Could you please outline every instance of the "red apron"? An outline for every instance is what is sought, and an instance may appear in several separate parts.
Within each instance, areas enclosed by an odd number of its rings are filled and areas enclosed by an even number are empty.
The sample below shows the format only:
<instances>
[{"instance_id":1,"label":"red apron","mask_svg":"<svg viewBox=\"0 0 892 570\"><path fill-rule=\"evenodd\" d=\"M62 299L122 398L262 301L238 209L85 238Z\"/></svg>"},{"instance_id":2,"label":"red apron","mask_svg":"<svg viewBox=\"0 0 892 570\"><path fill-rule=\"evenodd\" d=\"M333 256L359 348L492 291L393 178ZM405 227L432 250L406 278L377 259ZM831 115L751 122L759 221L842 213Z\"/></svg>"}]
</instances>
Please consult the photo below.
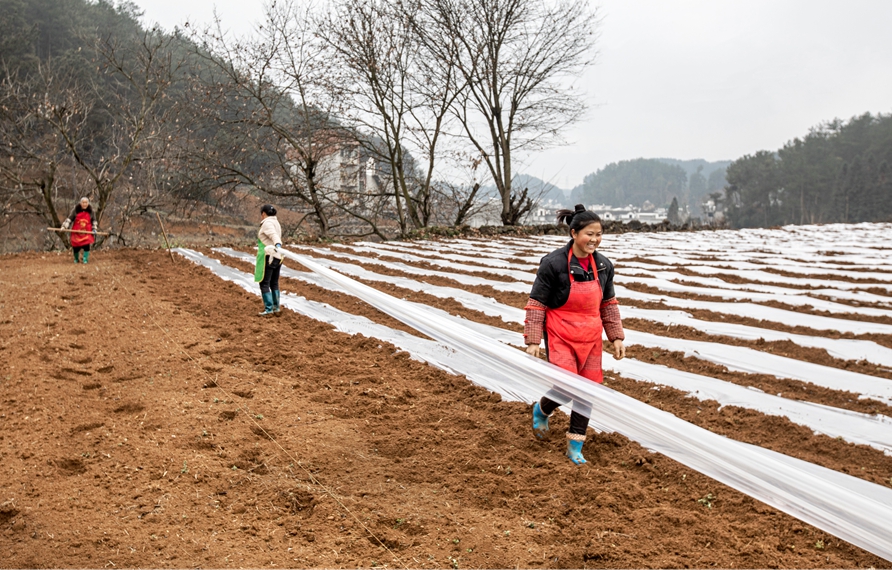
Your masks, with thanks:
<instances>
[{"instance_id":1,"label":"red apron","mask_svg":"<svg viewBox=\"0 0 892 570\"><path fill-rule=\"evenodd\" d=\"M602 323L600 313L600 306L603 296L597 275L594 257L589 255L589 266L595 273L595 280L584 282L575 282L571 271L569 275L571 285L569 297L564 305L556 309L546 309L546 330L549 362L598 383L603 383L603 374L601 365L602 351ZM572 254L572 248L568 256L568 270Z\"/></svg>"},{"instance_id":2,"label":"red apron","mask_svg":"<svg viewBox=\"0 0 892 570\"><path fill-rule=\"evenodd\" d=\"M92 225L90 212L83 211L77 214L71 228L73 230L92 232ZM95 239L92 233L71 233L70 243L72 247L82 247L94 243Z\"/></svg>"}]
</instances>

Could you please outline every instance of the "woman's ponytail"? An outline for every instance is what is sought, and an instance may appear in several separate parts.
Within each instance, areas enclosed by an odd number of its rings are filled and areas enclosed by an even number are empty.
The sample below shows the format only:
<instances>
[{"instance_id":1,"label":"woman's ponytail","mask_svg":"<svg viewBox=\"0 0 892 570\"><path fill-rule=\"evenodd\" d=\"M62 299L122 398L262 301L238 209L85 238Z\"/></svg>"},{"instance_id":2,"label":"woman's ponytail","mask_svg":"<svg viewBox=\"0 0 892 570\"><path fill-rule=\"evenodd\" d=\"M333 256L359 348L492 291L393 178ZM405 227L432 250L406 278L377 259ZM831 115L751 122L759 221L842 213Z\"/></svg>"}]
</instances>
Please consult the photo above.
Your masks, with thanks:
<instances>
[{"instance_id":1,"label":"woman's ponytail","mask_svg":"<svg viewBox=\"0 0 892 570\"><path fill-rule=\"evenodd\" d=\"M573 210L565 209L559 210L556 214L558 223L566 223L570 228L571 232L578 232L587 226L593 223L601 223L600 217L594 212L586 210L583 204L576 204Z\"/></svg>"}]
</instances>

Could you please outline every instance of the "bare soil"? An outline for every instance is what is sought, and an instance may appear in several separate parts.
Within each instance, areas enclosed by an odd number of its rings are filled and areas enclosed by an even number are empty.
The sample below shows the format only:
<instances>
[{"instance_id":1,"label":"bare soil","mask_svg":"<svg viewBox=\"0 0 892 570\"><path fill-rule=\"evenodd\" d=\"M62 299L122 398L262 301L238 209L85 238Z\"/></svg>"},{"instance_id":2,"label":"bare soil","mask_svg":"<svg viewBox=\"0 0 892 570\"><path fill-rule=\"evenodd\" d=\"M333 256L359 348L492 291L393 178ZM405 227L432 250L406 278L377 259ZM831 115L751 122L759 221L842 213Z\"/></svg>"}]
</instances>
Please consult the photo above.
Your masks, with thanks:
<instances>
[{"instance_id":1,"label":"bare soil","mask_svg":"<svg viewBox=\"0 0 892 570\"><path fill-rule=\"evenodd\" d=\"M590 464L577 468L563 456L567 418L557 413L550 437L538 442L529 430L529 406L507 402L465 380L414 361L385 342L334 332L331 327L286 311L280 318L261 319L259 298L183 260L171 261L164 252L140 250L95 251L88 266L72 264L68 255L25 253L0 259L0 567L422 567L426 568L589 567L890 567L889 563L613 434L590 434L584 450ZM674 391L610 376L608 384L712 430L887 485L892 465L880 452L815 435L782 419L691 400ZM282 288L396 326L377 311L348 297L290 280Z\"/></svg>"}]
</instances>

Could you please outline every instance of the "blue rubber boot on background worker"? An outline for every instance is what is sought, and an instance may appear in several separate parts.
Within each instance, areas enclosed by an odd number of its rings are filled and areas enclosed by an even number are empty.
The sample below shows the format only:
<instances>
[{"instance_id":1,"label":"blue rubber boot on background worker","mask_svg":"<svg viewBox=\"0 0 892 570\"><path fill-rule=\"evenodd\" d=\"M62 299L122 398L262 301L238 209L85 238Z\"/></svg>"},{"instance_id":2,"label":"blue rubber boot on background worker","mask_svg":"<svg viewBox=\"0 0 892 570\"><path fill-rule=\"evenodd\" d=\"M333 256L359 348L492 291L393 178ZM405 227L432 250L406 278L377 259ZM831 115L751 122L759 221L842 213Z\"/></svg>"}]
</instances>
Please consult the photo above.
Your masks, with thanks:
<instances>
[{"instance_id":1,"label":"blue rubber boot on background worker","mask_svg":"<svg viewBox=\"0 0 892 570\"><path fill-rule=\"evenodd\" d=\"M277 315L279 311L279 277L284 255L281 246L281 228L276 216L276 208L268 203L261 207L261 224L258 233L258 251L255 266L254 282L258 282L264 303L265 310L259 314L262 316Z\"/></svg>"},{"instance_id":2,"label":"blue rubber boot on background worker","mask_svg":"<svg viewBox=\"0 0 892 570\"><path fill-rule=\"evenodd\" d=\"M273 294L271 291L261 293L264 304L264 311L258 314L261 316L267 316L274 315Z\"/></svg>"}]
</instances>

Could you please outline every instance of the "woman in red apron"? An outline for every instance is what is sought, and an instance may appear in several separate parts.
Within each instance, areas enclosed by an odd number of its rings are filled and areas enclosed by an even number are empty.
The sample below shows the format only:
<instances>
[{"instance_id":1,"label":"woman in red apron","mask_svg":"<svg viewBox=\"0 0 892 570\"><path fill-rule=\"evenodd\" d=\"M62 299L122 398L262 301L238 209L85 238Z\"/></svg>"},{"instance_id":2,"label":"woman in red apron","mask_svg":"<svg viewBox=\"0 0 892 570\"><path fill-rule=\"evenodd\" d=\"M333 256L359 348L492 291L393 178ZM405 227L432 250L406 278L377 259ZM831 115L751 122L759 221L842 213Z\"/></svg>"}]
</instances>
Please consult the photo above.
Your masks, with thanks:
<instances>
[{"instance_id":1,"label":"woman in red apron","mask_svg":"<svg viewBox=\"0 0 892 570\"><path fill-rule=\"evenodd\" d=\"M540 341L544 335L548 361L588 380L603 383L601 361L603 332L613 344L614 357L621 360L625 354L623 330L613 284L614 265L597 251L603 233L600 219L597 214L577 205L574 210L558 211L558 221L569 224L571 241L563 247L543 257L526 307L525 338L528 353L538 358ZM570 421L567 456L576 464L586 463L582 450L591 411L586 403L574 401ZM542 438L548 429L548 418L555 409L572 399L567 395L553 388L533 406L533 429L537 437Z\"/></svg>"},{"instance_id":2,"label":"woman in red apron","mask_svg":"<svg viewBox=\"0 0 892 570\"><path fill-rule=\"evenodd\" d=\"M66 219L62 225L62 229L72 229L70 240L74 255L74 262L79 264L81 251L83 251L83 264L88 263L90 251L90 247L95 241L95 236L98 226L88 199L84 196L75 207L71 215Z\"/></svg>"}]
</instances>

